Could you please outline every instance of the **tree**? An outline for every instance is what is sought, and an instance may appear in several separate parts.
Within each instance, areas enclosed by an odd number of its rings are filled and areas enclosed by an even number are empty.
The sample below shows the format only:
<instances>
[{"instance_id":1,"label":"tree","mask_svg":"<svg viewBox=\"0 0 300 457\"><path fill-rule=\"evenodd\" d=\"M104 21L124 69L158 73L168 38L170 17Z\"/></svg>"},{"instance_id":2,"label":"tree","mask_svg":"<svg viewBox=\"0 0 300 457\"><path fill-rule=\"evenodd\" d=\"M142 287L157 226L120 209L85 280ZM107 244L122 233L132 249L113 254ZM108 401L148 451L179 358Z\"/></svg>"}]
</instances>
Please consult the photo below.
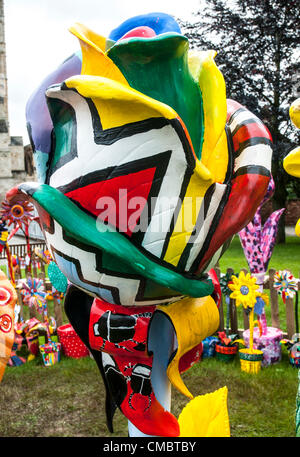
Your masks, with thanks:
<instances>
[{"instance_id":1,"label":"tree","mask_svg":"<svg viewBox=\"0 0 300 457\"><path fill-rule=\"evenodd\" d=\"M233 0L229 2L224 0L200 0L201 9L194 14L195 22L191 23L179 21L183 32L189 39L193 49L214 49L218 52L216 61L225 78L228 98L233 98L255 113L268 127L274 139L272 171L276 187L273 199L273 210L285 207L289 188L300 198L300 185L283 170L282 161L289 151L299 144L300 137L289 120L288 110L291 103L300 95L299 44L300 11L298 1L294 0ZM284 217L280 221L278 242L285 242Z\"/></svg>"}]
</instances>

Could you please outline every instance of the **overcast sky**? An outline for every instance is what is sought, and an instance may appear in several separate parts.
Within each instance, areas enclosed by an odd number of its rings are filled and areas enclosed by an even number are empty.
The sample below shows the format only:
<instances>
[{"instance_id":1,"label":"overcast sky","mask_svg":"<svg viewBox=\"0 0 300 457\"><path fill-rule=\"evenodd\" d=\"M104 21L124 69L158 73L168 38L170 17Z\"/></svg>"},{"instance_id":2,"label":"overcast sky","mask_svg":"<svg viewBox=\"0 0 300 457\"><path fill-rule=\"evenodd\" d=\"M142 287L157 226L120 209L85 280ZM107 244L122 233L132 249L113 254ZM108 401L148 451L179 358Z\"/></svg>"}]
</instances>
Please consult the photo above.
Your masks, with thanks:
<instances>
[{"instance_id":1,"label":"overcast sky","mask_svg":"<svg viewBox=\"0 0 300 457\"><path fill-rule=\"evenodd\" d=\"M4 0L6 46L7 56L8 90L10 132L11 136L23 136L24 144L29 143L26 129L25 110L26 102L31 94L48 74L56 68L67 57L79 49L79 44L76 38L68 32L68 27L77 21L86 25L100 34L106 36L123 21L135 15L158 11L167 13L183 19L188 19L192 17L191 12L198 9L199 0L126 0Z\"/></svg>"}]
</instances>

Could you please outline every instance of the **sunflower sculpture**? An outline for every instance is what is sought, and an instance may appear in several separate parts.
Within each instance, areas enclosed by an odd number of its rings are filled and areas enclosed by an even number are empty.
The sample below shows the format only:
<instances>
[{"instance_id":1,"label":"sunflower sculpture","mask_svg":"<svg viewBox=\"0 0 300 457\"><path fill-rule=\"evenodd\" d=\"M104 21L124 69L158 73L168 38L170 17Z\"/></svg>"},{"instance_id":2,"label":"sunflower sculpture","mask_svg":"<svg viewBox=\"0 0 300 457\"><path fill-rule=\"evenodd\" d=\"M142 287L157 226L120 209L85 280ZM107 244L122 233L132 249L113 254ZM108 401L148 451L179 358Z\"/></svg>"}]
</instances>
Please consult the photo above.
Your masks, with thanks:
<instances>
[{"instance_id":1,"label":"sunflower sculpture","mask_svg":"<svg viewBox=\"0 0 300 457\"><path fill-rule=\"evenodd\" d=\"M254 319L254 308L258 299L264 300L264 294L258 292L259 287L256 283L256 277L252 277L249 273L245 274L242 270L238 277L232 275L232 283L227 286L234 292L231 293L230 298L235 299L237 308L241 303L247 315L249 315L249 348L241 349L240 348L239 353L241 364L241 370L250 373L258 373L261 367L261 363L263 355L263 352L254 348L253 336L254 326L258 325L261 337L262 331L261 323ZM240 342L245 345L244 340L236 340Z\"/></svg>"},{"instance_id":2,"label":"sunflower sculpture","mask_svg":"<svg viewBox=\"0 0 300 457\"><path fill-rule=\"evenodd\" d=\"M229 283L228 286L232 292L230 298L236 299L236 304L237 308L241 303L247 314L253 309L257 299L257 297L261 295L258 291L259 287L256 283L256 277L251 277L250 273L245 274L242 270L238 277L232 275L232 283Z\"/></svg>"}]
</instances>

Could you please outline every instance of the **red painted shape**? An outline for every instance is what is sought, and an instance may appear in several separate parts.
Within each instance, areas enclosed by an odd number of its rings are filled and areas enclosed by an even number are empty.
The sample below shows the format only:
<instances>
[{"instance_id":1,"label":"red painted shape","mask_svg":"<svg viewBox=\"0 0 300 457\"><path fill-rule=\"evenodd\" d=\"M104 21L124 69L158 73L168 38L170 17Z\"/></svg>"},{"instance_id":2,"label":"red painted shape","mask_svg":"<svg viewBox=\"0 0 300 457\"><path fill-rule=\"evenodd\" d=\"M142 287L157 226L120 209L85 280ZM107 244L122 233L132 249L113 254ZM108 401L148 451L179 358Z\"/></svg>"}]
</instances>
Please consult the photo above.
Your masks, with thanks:
<instances>
[{"instance_id":1,"label":"red painted shape","mask_svg":"<svg viewBox=\"0 0 300 457\"><path fill-rule=\"evenodd\" d=\"M197 271L199 273L212 257L215 252L234 234L237 233L250 222L253 218L257 208L265 196L270 178L266 176L255 174L247 174L238 176L232 180L232 189L220 219L218 225L207 250L201 262Z\"/></svg>"},{"instance_id":2,"label":"red painted shape","mask_svg":"<svg viewBox=\"0 0 300 457\"><path fill-rule=\"evenodd\" d=\"M272 138L271 134L267 128L263 123L252 123L240 128L237 133L234 137L241 131L242 131L241 135L240 139L241 138L240 142L242 142L251 137L258 136L269 138L272 142ZM230 118L238 109L242 108L247 109L246 107L235 101L231 99L227 99L227 117L226 121L228 122ZM249 134L250 134L248 138L243 138L243 132L245 135L245 132L249 132ZM243 128L245 128L244 132ZM236 146L235 149L236 151Z\"/></svg>"},{"instance_id":3,"label":"red painted shape","mask_svg":"<svg viewBox=\"0 0 300 457\"><path fill-rule=\"evenodd\" d=\"M196 363L200 361L203 350L203 346L202 342L198 344L198 345L191 349L180 358L179 365L179 373L183 373L189 369Z\"/></svg>"},{"instance_id":4,"label":"red painted shape","mask_svg":"<svg viewBox=\"0 0 300 457\"><path fill-rule=\"evenodd\" d=\"M122 36L118 41L124 40L125 39L134 37L147 38L151 38L156 36L156 35L155 31L151 28L147 26L140 26L131 30Z\"/></svg>"},{"instance_id":5,"label":"red painted shape","mask_svg":"<svg viewBox=\"0 0 300 457\"><path fill-rule=\"evenodd\" d=\"M216 272L214 269L210 269L212 270L209 270L208 275L212 281L214 286L214 291L212 295L212 297L214 300L218 308L220 308L221 304L222 294L220 285L219 280L217 276Z\"/></svg>"},{"instance_id":6,"label":"red painted shape","mask_svg":"<svg viewBox=\"0 0 300 457\"><path fill-rule=\"evenodd\" d=\"M227 122L228 122L233 113L239 109L242 108L246 109L244 106L237 102L231 99L227 99Z\"/></svg>"},{"instance_id":7,"label":"red painted shape","mask_svg":"<svg viewBox=\"0 0 300 457\"><path fill-rule=\"evenodd\" d=\"M96 350L102 350L110 354L122 356L128 355L126 356L137 359L148 357L147 352L147 348L148 328L151 316L155 310L155 306L138 306L138 312L136 307L128 307L128 308L118 305L114 305L99 299L94 299L94 300L91 310L89 328L89 342L91 347ZM107 340L100 336L96 336L94 332L94 326L105 313L110 312L117 315L121 318L123 315L123 327L126 327L127 322L126 317L136 315L134 330L134 337L124 340L120 337L119 346ZM136 347L139 343L144 345L144 350L137 350ZM142 316L144 312L146 316Z\"/></svg>"},{"instance_id":8,"label":"red painted shape","mask_svg":"<svg viewBox=\"0 0 300 457\"><path fill-rule=\"evenodd\" d=\"M8 191L7 190L6 196L5 198L10 202L12 200L18 197L20 192L18 188L18 186L16 186L12 188Z\"/></svg>"},{"instance_id":9,"label":"red painted shape","mask_svg":"<svg viewBox=\"0 0 300 457\"><path fill-rule=\"evenodd\" d=\"M140 216L146 204L147 200L152 184L156 168L150 168L137 172L90 184L80 188L75 189L64 194L69 198L78 203L90 213L102 220L107 221L116 228L130 236L136 226Z\"/></svg>"},{"instance_id":10,"label":"red painted shape","mask_svg":"<svg viewBox=\"0 0 300 457\"><path fill-rule=\"evenodd\" d=\"M266 129L264 125L256 122L253 122L253 123L242 126L240 128L232 138L233 142L234 150L237 151L241 143L245 142L251 138L255 138L259 137L264 138L268 138L272 142L272 138L270 132Z\"/></svg>"},{"instance_id":11,"label":"red painted shape","mask_svg":"<svg viewBox=\"0 0 300 457\"><path fill-rule=\"evenodd\" d=\"M151 383L152 355L147 354L146 347L150 319L156 306L134 307L127 308L122 306L110 304L96 298L91 307L89 326L89 343L93 349L102 351L111 355L113 369L119 376L114 378L107 377L107 383L119 383L111 386L114 393L121 387L126 391L123 398L113 398L127 419L143 433L152 436L174 437L179 436L180 431L177 419L169 412L165 410L155 397ZM104 317L108 311L118 316L119 328L116 324L112 326L111 321ZM108 330L114 328L114 337L118 336L115 331L119 332L118 342L114 343L107 340ZM104 336L95 335L94 326L102 317L102 322L100 331ZM135 334L123 341L124 329L133 329ZM145 345L145 350L137 349L138 343ZM129 316L134 319L129 322L125 318Z\"/></svg>"}]
</instances>

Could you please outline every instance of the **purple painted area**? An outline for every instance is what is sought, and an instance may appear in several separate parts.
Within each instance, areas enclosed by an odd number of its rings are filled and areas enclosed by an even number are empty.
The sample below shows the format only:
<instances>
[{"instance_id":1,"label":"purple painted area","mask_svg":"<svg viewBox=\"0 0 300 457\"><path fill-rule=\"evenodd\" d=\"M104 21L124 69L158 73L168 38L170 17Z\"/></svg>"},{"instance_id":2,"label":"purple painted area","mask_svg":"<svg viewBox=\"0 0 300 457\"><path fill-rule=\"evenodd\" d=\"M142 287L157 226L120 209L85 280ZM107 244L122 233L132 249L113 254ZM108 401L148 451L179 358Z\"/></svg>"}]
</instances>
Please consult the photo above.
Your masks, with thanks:
<instances>
[{"instance_id":1,"label":"purple painted area","mask_svg":"<svg viewBox=\"0 0 300 457\"><path fill-rule=\"evenodd\" d=\"M263 354L262 366L267 366L280 361L282 356L282 354L280 342L283 337L283 334L281 330L276 328L271 327L267 327L267 331L265 335L259 335L259 328L254 328L253 335L254 349L262 350ZM243 338L248 348L249 343L249 339L250 333L248 329L243 332Z\"/></svg>"},{"instance_id":2,"label":"purple painted area","mask_svg":"<svg viewBox=\"0 0 300 457\"><path fill-rule=\"evenodd\" d=\"M45 92L48 87L54 84L58 84L70 77L81 73L81 60L77 54L74 54L62 63L55 71L48 75L35 92L31 96L28 101L26 107L26 120L29 125L29 133L34 146L34 149L46 154L49 154L51 146L51 132L53 127L46 101Z\"/></svg>"},{"instance_id":3,"label":"purple painted area","mask_svg":"<svg viewBox=\"0 0 300 457\"><path fill-rule=\"evenodd\" d=\"M239 236L251 274L264 273L267 271L268 266L275 244L278 228L278 223L282 214L285 209L283 208L272 213L262 227L261 218L261 209L263 205L272 195L274 191L274 182L272 177L265 198L255 214L254 219L243 229L239 232Z\"/></svg>"}]
</instances>

